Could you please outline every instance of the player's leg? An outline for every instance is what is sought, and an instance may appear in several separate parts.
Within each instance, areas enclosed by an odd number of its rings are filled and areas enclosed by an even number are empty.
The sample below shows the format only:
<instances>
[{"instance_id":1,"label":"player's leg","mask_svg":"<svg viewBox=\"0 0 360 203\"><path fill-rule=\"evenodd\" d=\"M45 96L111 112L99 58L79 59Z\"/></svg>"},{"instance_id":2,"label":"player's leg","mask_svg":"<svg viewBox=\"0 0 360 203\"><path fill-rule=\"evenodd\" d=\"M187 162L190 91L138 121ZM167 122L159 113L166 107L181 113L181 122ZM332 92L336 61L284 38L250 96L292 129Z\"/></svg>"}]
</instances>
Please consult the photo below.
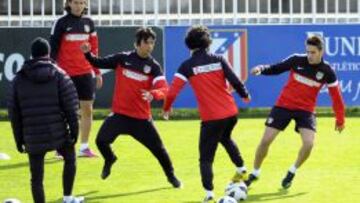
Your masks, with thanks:
<instances>
[{"instance_id":1,"label":"player's leg","mask_svg":"<svg viewBox=\"0 0 360 203\"><path fill-rule=\"evenodd\" d=\"M113 143L119 134L128 134L129 132L128 128L130 124L124 116L117 114L112 114L107 117L101 127L98 133L96 140L96 144L98 148L104 159L104 165L102 170L101 179L105 179L109 176L111 172L111 168L117 159L111 148L111 143Z\"/></svg>"},{"instance_id":2,"label":"player's leg","mask_svg":"<svg viewBox=\"0 0 360 203\"><path fill-rule=\"evenodd\" d=\"M203 201L205 203L210 202L214 202L214 197L213 188L214 190L213 181L213 163L218 144L225 129L224 120L220 120L218 121L205 121L201 122L200 139L199 143L200 159L200 168L202 184L203 188L205 189L206 195Z\"/></svg>"},{"instance_id":3,"label":"player's leg","mask_svg":"<svg viewBox=\"0 0 360 203\"><path fill-rule=\"evenodd\" d=\"M81 202L76 200L84 200L84 197L76 197L72 196L73 187L76 173L76 163L75 146L65 145L59 149L58 150L58 151L62 156L64 159L63 175L62 179L63 183L63 203Z\"/></svg>"},{"instance_id":4,"label":"player's leg","mask_svg":"<svg viewBox=\"0 0 360 203\"><path fill-rule=\"evenodd\" d=\"M291 111L290 111L286 109L277 107L273 107L273 108L270 113L270 114L265 123L266 126L265 131L256 151L255 158L253 166L254 168L248 179L245 183L249 186L253 181L257 180L260 174L260 168L269 150L269 148L271 144L279 133L281 131L285 129L290 122L291 120Z\"/></svg>"},{"instance_id":5,"label":"player's leg","mask_svg":"<svg viewBox=\"0 0 360 203\"><path fill-rule=\"evenodd\" d=\"M176 188L181 188L181 183L175 175L173 165L170 158L168 153L160 137L160 136L153 123L153 121L134 119L134 123L137 123L133 127L131 134L134 138L150 150L150 151L156 158L160 164L166 176L168 181Z\"/></svg>"},{"instance_id":6,"label":"player's leg","mask_svg":"<svg viewBox=\"0 0 360 203\"><path fill-rule=\"evenodd\" d=\"M95 97L95 80L94 75L89 73L83 75L75 76L71 78L77 90L78 95L80 102L80 149L78 155L84 157L96 157L96 155L90 148L88 144L92 125L93 119L93 105Z\"/></svg>"},{"instance_id":7,"label":"player's leg","mask_svg":"<svg viewBox=\"0 0 360 203\"><path fill-rule=\"evenodd\" d=\"M235 182L239 182L247 179L246 172L246 168L244 164L243 158L242 158L238 147L234 140L231 137L231 133L237 122L237 118L235 115L234 117L228 118L226 122L226 125L225 130L222 136L220 141L230 158L233 163L237 168L235 175L232 177L232 181Z\"/></svg>"},{"instance_id":8,"label":"player's leg","mask_svg":"<svg viewBox=\"0 0 360 203\"><path fill-rule=\"evenodd\" d=\"M302 145L298 153L298 154L297 158L295 162L289 169L285 177L283 178L282 183L282 187L286 189L290 187L296 173L296 170L307 160L311 153L314 143L315 136L316 130L316 119L314 114L307 112L296 112L295 115L296 126L296 130L300 133L302 141Z\"/></svg>"},{"instance_id":9,"label":"player's leg","mask_svg":"<svg viewBox=\"0 0 360 203\"><path fill-rule=\"evenodd\" d=\"M44 169L44 159L45 153L40 153L42 154L30 154L28 155L29 159L31 176L31 184L32 194L34 202L39 203L45 203L45 197L43 185Z\"/></svg>"}]
</instances>

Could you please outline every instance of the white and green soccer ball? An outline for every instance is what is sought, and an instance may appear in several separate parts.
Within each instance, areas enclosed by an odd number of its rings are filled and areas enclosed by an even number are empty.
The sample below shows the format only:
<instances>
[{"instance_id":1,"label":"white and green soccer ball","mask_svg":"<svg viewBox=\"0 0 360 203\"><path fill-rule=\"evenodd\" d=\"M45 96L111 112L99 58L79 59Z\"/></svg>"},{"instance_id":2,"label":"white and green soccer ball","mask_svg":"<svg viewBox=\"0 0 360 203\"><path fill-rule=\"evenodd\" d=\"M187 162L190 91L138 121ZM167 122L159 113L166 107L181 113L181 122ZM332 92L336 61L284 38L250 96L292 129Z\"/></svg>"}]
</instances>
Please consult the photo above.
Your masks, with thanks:
<instances>
[{"instance_id":1,"label":"white and green soccer ball","mask_svg":"<svg viewBox=\"0 0 360 203\"><path fill-rule=\"evenodd\" d=\"M247 187L245 183L244 182L241 182L237 183L232 183L228 184L225 190L225 195L226 195L233 198L238 201L241 201L246 200L247 196Z\"/></svg>"},{"instance_id":2,"label":"white and green soccer ball","mask_svg":"<svg viewBox=\"0 0 360 203\"><path fill-rule=\"evenodd\" d=\"M223 196L225 197L220 197L222 198L218 199L217 203L237 203L237 200L232 197L228 196Z\"/></svg>"},{"instance_id":3,"label":"white and green soccer ball","mask_svg":"<svg viewBox=\"0 0 360 203\"><path fill-rule=\"evenodd\" d=\"M10 198L6 199L2 202L5 203L21 203L21 201L17 199L13 198Z\"/></svg>"}]
</instances>

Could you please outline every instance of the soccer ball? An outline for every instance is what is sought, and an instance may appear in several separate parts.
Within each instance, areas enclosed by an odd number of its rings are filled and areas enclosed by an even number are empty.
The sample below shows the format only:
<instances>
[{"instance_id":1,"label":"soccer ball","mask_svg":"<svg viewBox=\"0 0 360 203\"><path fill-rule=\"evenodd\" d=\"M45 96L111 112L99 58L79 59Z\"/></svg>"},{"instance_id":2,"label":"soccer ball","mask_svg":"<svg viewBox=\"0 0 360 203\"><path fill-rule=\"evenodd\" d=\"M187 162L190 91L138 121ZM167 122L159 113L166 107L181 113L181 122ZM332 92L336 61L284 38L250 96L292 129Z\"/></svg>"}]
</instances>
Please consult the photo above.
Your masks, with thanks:
<instances>
[{"instance_id":1,"label":"soccer ball","mask_svg":"<svg viewBox=\"0 0 360 203\"><path fill-rule=\"evenodd\" d=\"M20 200L14 198L10 198L3 201L5 202L2 203L21 203Z\"/></svg>"},{"instance_id":2,"label":"soccer ball","mask_svg":"<svg viewBox=\"0 0 360 203\"><path fill-rule=\"evenodd\" d=\"M237 200L232 197L228 196L223 196L225 197L221 197L217 202L218 203L237 203Z\"/></svg>"},{"instance_id":3,"label":"soccer ball","mask_svg":"<svg viewBox=\"0 0 360 203\"><path fill-rule=\"evenodd\" d=\"M232 197L236 200L238 201L242 201L246 199L247 197L247 187L245 183L244 182L241 182L237 183L231 183L226 187L225 191L225 195Z\"/></svg>"}]
</instances>

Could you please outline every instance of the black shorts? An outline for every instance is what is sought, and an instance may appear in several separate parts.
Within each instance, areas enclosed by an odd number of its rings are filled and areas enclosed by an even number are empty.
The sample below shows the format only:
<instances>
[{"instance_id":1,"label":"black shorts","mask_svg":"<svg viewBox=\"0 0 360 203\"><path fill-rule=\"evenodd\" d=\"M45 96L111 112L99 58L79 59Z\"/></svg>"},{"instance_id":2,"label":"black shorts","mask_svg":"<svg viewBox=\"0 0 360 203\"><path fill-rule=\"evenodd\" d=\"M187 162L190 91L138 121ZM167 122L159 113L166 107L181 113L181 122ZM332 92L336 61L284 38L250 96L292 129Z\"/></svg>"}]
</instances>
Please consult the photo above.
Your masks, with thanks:
<instances>
[{"instance_id":1,"label":"black shorts","mask_svg":"<svg viewBox=\"0 0 360 203\"><path fill-rule=\"evenodd\" d=\"M312 130L316 133L316 118L314 114L310 112L299 110L290 110L285 108L279 107L274 106L271 111L264 125L275 128L279 130L284 130L288 125L292 119L294 119L296 123L295 127L295 131L299 133L299 128L304 128Z\"/></svg>"},{"instance_id":2,"label":"black shorts","mask_svg":"<svg viewBox=\"0 0 360 203\"><path fill-rule=\"evenodd\" d=\"M96 99L95 98L95 90L96 82L95 75L90 73L89 74L85 74L71 77L72 80L76 88L78 94L79 100L87 101Z\"/></svg>"}]
</instances>

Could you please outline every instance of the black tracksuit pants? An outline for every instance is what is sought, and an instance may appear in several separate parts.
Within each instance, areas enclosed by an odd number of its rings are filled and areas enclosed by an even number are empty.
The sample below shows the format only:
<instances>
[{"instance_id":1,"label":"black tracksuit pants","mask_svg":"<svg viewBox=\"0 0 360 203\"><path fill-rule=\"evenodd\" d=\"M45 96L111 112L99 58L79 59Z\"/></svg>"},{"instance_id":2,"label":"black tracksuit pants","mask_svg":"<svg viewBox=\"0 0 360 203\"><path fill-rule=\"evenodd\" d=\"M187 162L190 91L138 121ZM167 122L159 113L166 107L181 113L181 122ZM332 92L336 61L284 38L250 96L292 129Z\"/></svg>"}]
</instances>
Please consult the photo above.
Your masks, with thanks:
<instances>
[{"instance_id":1,"label":"black tracksuit pants","mask_svg":"<svg viewBox=\"0 0 360 203\"><path fill-rule=\"evenodd\" d=\"M29 158L30 165L31 179L31 184L32 192L34 203L45 203L45 197L43 185L44 169L44 159L46 152L38 154L28 154ZM68 146L64 146L56 150L64 157L63 176L63 196L71 196L76 172L76 159L75 150L74 146L70 146L66 145Z\"/></svg>"},{"instance_id":2,"label":"black tracksuit pants","mask_svg":"<svg viewBox=\"0 0 360 203\"><path fill-rule=\"evenodd\" d=\"M200 169L203 187L207 190L213 190L213 171L212 167L217 147L219 142L223 145L232 161L237 167L241 167L244 163L239 150L235 142L231 138L231 134L233 129L237 122L237 117L233 116L225 119L209 121L205 121L201 122L201 128L199 145L200 157Z\"/></svg>"},{"instance_id":3,"label":"black tracksuit pants","mask_svg":"<svg viewBox=\"0 0 360 203\"><path fill-rule=\"evenodd\" d=\"M119 114L114 114L106 118L106 119L102 125L96 139L96 143L98 148L105 160L111 160L115 158L115 156L110 146L110 144L114 142L117 137L122 134L126 134L130 135L150 150L152 154L156 157L160 164L164 172L168 178L174 178L174 170L169 156L155 127L153 124L152 120L142 119L138 119Z\"/></svg>"}]
</instances>

